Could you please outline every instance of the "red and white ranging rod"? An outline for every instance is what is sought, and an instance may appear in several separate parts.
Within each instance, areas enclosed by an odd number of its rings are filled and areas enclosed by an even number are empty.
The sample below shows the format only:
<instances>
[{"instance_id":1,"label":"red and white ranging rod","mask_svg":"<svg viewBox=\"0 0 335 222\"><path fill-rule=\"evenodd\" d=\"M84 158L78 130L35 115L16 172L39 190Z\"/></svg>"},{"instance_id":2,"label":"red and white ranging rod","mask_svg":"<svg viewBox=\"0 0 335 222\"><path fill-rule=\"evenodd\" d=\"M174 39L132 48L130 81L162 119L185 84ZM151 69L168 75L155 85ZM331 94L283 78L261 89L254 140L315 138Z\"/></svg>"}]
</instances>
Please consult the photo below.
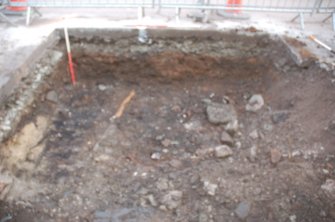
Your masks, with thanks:
<instances>
[{"instance_id":1,"label":"red and white ranging rod","mask_svg":"<svg viewBox=\"0 0 335 222\"><path fill-rule=\"evenodd\" d=\"M66 45L68 57L68 64L71 77L72 86L73 84L74 86L76 82L76 78L73 65L72 56L71 51L69 38L68 31L66 27L64 27L64 30Z\"/></svg>"},{"instance_id":2,"label":"red and white ranging rod","mask_svg":"<svg viewBox=\"0 0 335 222\"><path fill-rule=\"evenodd\" d=\"M334 54L335 54L335 51L329 46L322 42L314 36L312 35L310 35L309 38L315 42L329 51Z\"/></svg>"}]
</instances>

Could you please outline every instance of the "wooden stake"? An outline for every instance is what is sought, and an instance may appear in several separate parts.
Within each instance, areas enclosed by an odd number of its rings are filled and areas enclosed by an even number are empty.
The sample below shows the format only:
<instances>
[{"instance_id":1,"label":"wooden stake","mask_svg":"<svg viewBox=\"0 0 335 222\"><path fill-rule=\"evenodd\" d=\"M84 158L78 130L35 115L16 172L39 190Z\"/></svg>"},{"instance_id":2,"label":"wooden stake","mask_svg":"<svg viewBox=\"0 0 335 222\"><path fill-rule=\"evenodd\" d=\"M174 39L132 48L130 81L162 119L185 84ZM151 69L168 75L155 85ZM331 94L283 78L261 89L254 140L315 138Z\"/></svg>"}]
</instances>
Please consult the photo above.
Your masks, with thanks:
<instances>
[{"instance_id":1,"label":"wooden stake","mask_svg":"<svg viewBox=\"0 0 335 222\"><path fill-rule=\"evenodd\" d=\"M128 104L135 95L135 91L133 90L132 90L127 97L123 100L116 113L113 117L113 119L115 119L120 118L123 114L124 110Z\"/></svg>"}]
</instances>

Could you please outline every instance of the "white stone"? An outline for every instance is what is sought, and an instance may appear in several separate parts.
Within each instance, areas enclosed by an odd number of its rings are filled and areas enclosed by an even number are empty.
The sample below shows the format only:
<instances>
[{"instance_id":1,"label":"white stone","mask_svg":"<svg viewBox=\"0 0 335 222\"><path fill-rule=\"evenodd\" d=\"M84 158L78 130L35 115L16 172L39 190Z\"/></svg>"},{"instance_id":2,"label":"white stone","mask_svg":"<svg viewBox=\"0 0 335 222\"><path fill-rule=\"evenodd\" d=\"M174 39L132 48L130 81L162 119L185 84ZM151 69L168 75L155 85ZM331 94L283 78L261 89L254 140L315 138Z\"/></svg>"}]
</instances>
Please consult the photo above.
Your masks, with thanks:
<instances>
[{"instance_id":1,"label":"white stone","mask_svg":"<svg viewBox=\"0 0 335 222\"><path fill-rule=\"evenodd\" d=\"M257 94L253 95L249 100L247 105L246 106L246 110L249 111L255 112L261 109L264 105L264 100L262 96L263 95Z\"/></svg>"},{"instance_id":2,"label":"white stone","mask_svg":"<svg viewBox=\"0 0 335 222\"><path fill-rule=\"evenodd\" d=\"M249 137L253 139L257 139L259 137L258 132L256 129L252 131L249 135Z\"/></svg>"},{"instance_id":3,"label":"white stone","mask_svg":"<svg viewBox=\"0 0 335 222\"><path fill-rule=\"evenodd\" d=\"M210 182L206 180L206 181L203 182L203 186L205 191L206 191L208 195L214 196L218 187L218 185L216 184L210 183Z\"/></svg>"},{"instance_id":4,"label":"white stone","mask_svg":"<svg viewBox=\"0 0 335 222\"><path fill-rule=\"evenodd\" d=\"M151 154L151 159L155 160L159 160L161 158L161 154L159 152L155 152Z\"/></svg>"}]
</instances>

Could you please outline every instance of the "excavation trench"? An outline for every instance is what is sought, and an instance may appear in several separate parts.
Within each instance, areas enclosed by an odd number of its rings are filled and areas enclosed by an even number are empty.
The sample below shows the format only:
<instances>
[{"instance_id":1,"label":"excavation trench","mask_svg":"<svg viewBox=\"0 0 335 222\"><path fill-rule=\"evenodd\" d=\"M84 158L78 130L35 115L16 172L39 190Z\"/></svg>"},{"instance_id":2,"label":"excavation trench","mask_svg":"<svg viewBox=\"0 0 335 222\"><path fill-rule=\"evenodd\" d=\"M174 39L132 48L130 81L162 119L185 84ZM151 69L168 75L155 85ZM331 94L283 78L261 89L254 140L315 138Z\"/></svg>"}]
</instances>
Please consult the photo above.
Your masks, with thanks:
<instances>
[{"instance_id":1,"label":"excavation trench","mask_svg":"<svg viewBox=\"0 0 335 222\"><path fill-rule=\"evenodd\" d=\"M297 65L292 59L286 44L280 38L260 33L243 32L163 31L149 31L145 44L139 42L137 31L111 32L99 35L91 31L78 31L71 38L74 61L78 81L75 87L71 85L65 53L65 44L62 39L48 51L54 54L41 61L22 83L21 88L1 111L3 117L18 104L13 105L22 91L31 89L36 75L41 74L43 78L32 92L33 98L20 112L20 117L6 135L0 151L2 172L0 180L0 190L2 201L0 216L11 214L18 221L62 221L293 221L334 221L334 200L331 193L321 188L326 181L334 178L334 128L335 91L329 74L321 70L314 61L302 66ZM127 102L118 118L113 118L127 97ZM47 64L53 60L53 67Z\"/></svg>"}]
</instances>

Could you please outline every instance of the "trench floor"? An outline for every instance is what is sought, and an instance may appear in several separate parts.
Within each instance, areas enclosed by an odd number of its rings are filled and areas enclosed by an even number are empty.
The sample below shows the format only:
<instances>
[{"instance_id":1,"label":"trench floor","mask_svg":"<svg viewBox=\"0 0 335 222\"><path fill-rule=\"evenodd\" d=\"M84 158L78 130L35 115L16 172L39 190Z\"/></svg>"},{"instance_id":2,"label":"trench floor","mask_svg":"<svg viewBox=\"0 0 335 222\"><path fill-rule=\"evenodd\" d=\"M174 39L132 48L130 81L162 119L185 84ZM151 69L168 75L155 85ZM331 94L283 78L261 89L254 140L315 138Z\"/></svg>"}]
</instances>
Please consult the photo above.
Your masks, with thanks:
<instances>
[{"instance_id":1,"label":"trench floor","mask_svg":"<svg viewBox=\"0 0 335 222\"><path fill-rule=\"evenodd\" d=\"M327 75L314 66L300 68L288 61L278 65L263 56L249 56L243 59L222 57L167 50L149 54L133 54L129 56L76 54L75 59L78 81L74 87L70 84L65 61L61 63L36 100L31 110L21 122L16 134L7 141L2 151L3 163L19 178L8 195L16 204L2 204L1 214L11 213L18 221L50 221L272 221L334 221L335 205L319 187L329 178L334 178L334 163L335 128L330 122L334 118L335 96L334 86ZM227 130L227 124L213 124L208 117L207 107L213 105L228 105L236 111L237 127ZM246 106L254 94L261 94L266 103L256 112L247 111ZM223 157L214 151L227 142L232 153ZM113 118L122 104L133 91L133 96L126 102L120 118ZM221 137L225 131L231 138L231 142Z\"/></svg>"}]
</instances>

